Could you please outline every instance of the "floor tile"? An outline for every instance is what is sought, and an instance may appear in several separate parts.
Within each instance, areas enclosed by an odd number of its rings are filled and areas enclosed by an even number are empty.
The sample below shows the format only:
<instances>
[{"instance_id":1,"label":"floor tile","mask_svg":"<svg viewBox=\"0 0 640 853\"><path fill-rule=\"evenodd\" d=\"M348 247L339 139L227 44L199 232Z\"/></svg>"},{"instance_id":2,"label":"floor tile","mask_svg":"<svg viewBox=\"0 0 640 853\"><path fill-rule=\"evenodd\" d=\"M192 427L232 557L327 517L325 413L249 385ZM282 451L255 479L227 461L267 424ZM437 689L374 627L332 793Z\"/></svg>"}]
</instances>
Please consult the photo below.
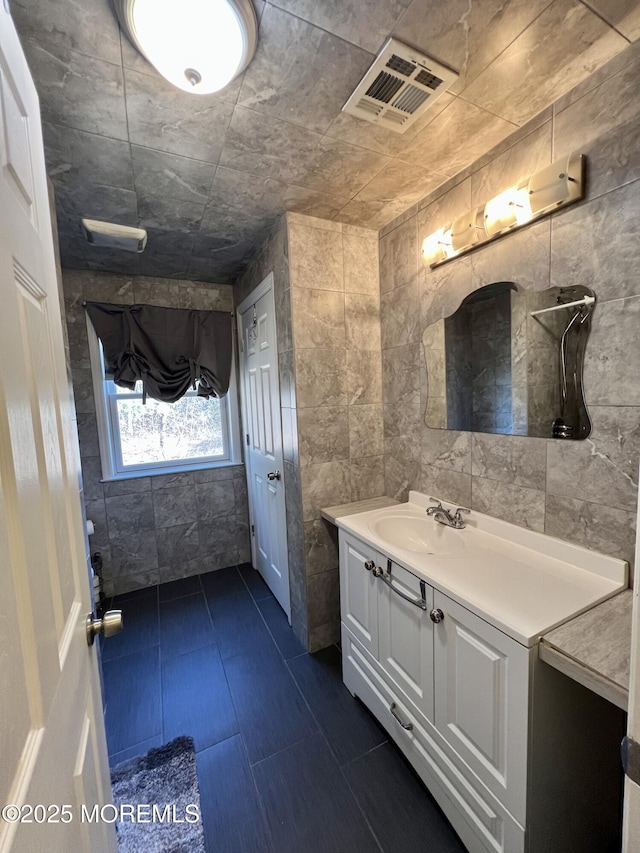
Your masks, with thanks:
<instances>
[{"instance_id":1,"label":"floor tile","mask_svg":"<svg viewBox=\"0 0 640 853\"><path fill-rule=\"evenodd\" d=\"M275 644L262 619L254 601L246 591L239 594L212 598L207 592L207 599L218 645L223 661L237 654L248 654L266 647L275 649Z\"/></svg>"},{"instance_id":2,"label":"floor tile","mask_svg":"<svg viewBox=\"0 0 640 853\"><path fill-rule=\"evenodd\" d=\"M258 571L254 569L250 563L246 563L239 566L238 569L242 578L246 584L254 600L257 601L273 597L273 594Z\"/></svg>"},{"instance_id":3,"label":"floor tile","mask_svg":"<svg viewBox=\"0 0 640 853\"><path fill-rule=\"evenodd\" d=\"M187 596L160 603L159 607L160 615L160 637L161 655L163 659L173 657L215 642L214 632L206 602L203 593Z\"/></svg>"},{"instance_id":4,"label":"floor tile","mask_svg":"<svg viewBox=\"0 0 640 853\"><path fill-rule=\"evenodd\" d=\"M304 851L316 851L324 853L375 853L379 848L348 788L323 736L317 734L252 767L272 836L274 849L279 853L300 853ZM400 846L396 846L396 852L404 849Z\"/></svg>"},{"instance_id":5,"label":"floor tile","mask_svg":"<svg viewBox=\"0 0 640 853\"><path fill-rule=\"evenodd\" d=\"M159 598L160 602L167 601L179 597L202 592L202 587L199 574L165 583L159 586Z\"/></svg>"},{"instance_id":6,"label":"floor tile","mask_svg":"<svg viewBox=\"0 0 640 853\"><path fill-rule=\"evenodd\" d=\"M201 580L203 588L208 598L220 598L230 595L246 592L246 587L236 567L235 566L213 571L201 575Z\"/></svg>"},{"instance_id":7,"label":"floor tile","mask_svg":"<svg viewBox=\"0 0 640 853\"><path fill-rule=\"evenodd\" d=\"M365 753L387 740L388 736L362 704L352 697L342 681L340 652L333 646L313 655L304 655L288 662L288 666L311 709L339 764L344 764Z\"/></svg>"},{"instance_id":8,"label":"floor tile","mask_svg":"<svg viewBox=\"0 0 640 853\"><path fill-rule=\"evenodd\" d=\"M162 735L159 734L151 738L141 742L118 753L109 756L109 764L112 769L122 762L138 756L142 755L152 748L156 748L164 745L165 741Z\"/></svg>"},{"instance_id":9,"label":"floor tile","mask_svg":"<svg viewBox=\"0 0 640 853\"><path fill-rule=\"evenodd\" d=\"M153 593L122 600L116 599L112 608L122 610L123 618L123 628L121 632L109 638L101 638L101 652L103 660L109 660L142 649L157 645L159 641L158 612L157 595L154 588Z\"/></svg>"},{"instance_id":10,"label":"floor tile","mask_svg":"<svg viewBox=\"0 0 640 853\"><path fill-rule=\"evenodd\" d=\"M317 727L284 662L269 638L270 648L256 649L250 654L237 655L224 661L224 668L250 761L252 764L300 740L315 731Z\"/></svg>"},{"instance_id":11,"label":"floor tile","mask_svg":"<svg viewBox=\"0 0 640 853\"><path fill-rule=\"evenodd\" d=\"M106 710L105 719L109 754L116 754L132 746L162 733L159 648L155 647L137 651L121 657L103 662L103 668L106 702Z\"/></svg>"},{"instance_id":12,"label":"floor tile","mask_svg":"<svg viewBox=\"0 0 640 853\"><path fill-rule=\"evenodd\" d=\"M197 766L205 841L207 853L271 853L272 848L251 772L240 736L236 736L196 754Z\"/></svg>"},{"instance_id":13,"label":"floor tile","mask_svg":"<svg viewBox=\"0 0 640 853\"><path fill-rule=\"evenodd\" d=\"M438 853L466 853L466 848L462 844L437 805L420 781L418 777L393 744L387 743L342 768L348 783L385 853L423 853L428 838L428 849Z\"/></svg>"},{"instance_id":14,"label":"floor tile","mask_svg":"<svg viewBox=\"0 0 640 853\"><path fill-rule=\"evenodd\" d=\"M271 597L257 602L256 603L279 650L285 660L292 658L305 653L305 649L295 636L284 612L275 598Z\"/></svg>"},{"instance_id":15,"label":"floor tile","mask_svg":"<svg viewBox=\"0 0 640 853\"><path fill-rule=\"evenodd\" d=\"M221 660L216 645L210 645L167 660L163 660L161 665L162 683L164 738L169 741L178 736L187 735L193 737L197 751L213 745L237 733L239 729Z\"/></svg>"}]
</instances>

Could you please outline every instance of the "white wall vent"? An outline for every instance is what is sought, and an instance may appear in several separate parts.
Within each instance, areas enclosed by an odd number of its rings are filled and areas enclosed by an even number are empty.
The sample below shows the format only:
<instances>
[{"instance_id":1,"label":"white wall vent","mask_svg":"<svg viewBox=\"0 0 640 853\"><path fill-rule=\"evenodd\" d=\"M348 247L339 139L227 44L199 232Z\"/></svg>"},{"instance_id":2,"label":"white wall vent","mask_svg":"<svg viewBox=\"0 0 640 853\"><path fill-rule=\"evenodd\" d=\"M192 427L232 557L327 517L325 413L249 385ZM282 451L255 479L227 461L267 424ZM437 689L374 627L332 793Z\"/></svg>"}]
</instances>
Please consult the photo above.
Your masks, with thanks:
<instances>
[{"instance_id":1,"label":"white wall vent","mask_svg":"<svg viewBox=\"0 0 640 853\"><path fill-rule=\"evenodd\" d=\"M423 54L391 37L386 43L361 81L342 109L347 113L397 132L402 133L420 116L434 104L440 95L446 91L458 77L457 73L445 67Z\"/></svg>"}]
</instances>

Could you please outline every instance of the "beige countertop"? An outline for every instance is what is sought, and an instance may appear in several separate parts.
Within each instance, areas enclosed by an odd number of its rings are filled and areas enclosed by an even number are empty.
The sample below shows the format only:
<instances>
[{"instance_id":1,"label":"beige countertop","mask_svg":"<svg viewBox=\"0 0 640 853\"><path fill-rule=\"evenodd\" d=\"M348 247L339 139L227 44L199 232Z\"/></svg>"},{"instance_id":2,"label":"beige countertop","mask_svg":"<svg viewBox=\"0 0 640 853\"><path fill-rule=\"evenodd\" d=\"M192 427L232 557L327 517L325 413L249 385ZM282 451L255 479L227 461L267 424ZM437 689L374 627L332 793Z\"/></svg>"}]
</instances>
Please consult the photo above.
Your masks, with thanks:
<instances>
[{"instance_id":1,"label":"beige countertop","mask_svg":"<svg viewBox=\"0 0 640 853\"><path fill-rule=\"evenodd\" d=\"M632 605L633 595L632 590L625 590L546 634L542 638L539 648L539 658L626 711L628 703L631 639Z\"/></svg>"},{"instance_id":2,"label":"beige countertop","mask_svg":"<svg viewBox=\"0 0 640 853\"><path fill-rule=\"evenodd\" d=\"M321 516L331 523L335 524L337 519L341 517L383 508L398 504L399 502L393 499L385 496L381 497L328 507L321 510Z\"/></svg>"}]
</instances>

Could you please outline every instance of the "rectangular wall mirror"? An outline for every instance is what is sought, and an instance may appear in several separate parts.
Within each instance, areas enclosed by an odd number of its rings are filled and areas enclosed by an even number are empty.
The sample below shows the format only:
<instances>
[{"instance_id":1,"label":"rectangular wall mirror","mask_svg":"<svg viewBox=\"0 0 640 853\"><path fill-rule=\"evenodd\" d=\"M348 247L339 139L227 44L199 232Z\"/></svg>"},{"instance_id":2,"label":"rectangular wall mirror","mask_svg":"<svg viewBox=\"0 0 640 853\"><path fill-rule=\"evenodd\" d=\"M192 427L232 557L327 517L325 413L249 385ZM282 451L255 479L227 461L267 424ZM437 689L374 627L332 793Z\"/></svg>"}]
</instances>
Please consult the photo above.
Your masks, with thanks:
<instances>
[{"instance_id":1,"label":"rectangular wall mirror","mask_svg":"<svg viewBox=\"0 0 640 853\"><path fill-rule=\"evenodd\" d=\"M428 386L428 400L425 415L426 426L435 428L564 439L585 439L592 430L584 399L582 381L584 357L595 300L594 292L583 286L564 288L555 287L542 291L526 291L512 282L495 282L477 290L465 298L454 313L428 326L423 336Z\"/></svg>"}]
</instances>

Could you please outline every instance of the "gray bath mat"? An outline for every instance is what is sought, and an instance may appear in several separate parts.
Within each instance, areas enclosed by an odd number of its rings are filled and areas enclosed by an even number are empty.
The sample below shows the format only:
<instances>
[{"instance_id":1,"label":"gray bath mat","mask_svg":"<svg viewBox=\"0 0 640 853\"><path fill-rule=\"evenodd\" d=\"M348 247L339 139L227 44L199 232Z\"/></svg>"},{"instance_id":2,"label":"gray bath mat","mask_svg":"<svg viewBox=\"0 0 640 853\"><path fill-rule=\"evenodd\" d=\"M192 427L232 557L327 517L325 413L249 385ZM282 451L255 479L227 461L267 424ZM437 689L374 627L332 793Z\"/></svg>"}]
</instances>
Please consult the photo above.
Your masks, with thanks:
<instances>
[{"instance_id":1,"label":"gray bath mat","mask_svg":"<svg viewBox=\"0 0 640 853\"><path fill-rule=\"evenodd\" d=\"M194 743L191 737L179 737L162 747L151 750L144 755L122 763L111 771L114 803L121 815L116 826L120 853L205 853L204 838L201 818L192 823L195 815L201 816L200 798L197 779Z\"/></svg>"}]
</instances>

